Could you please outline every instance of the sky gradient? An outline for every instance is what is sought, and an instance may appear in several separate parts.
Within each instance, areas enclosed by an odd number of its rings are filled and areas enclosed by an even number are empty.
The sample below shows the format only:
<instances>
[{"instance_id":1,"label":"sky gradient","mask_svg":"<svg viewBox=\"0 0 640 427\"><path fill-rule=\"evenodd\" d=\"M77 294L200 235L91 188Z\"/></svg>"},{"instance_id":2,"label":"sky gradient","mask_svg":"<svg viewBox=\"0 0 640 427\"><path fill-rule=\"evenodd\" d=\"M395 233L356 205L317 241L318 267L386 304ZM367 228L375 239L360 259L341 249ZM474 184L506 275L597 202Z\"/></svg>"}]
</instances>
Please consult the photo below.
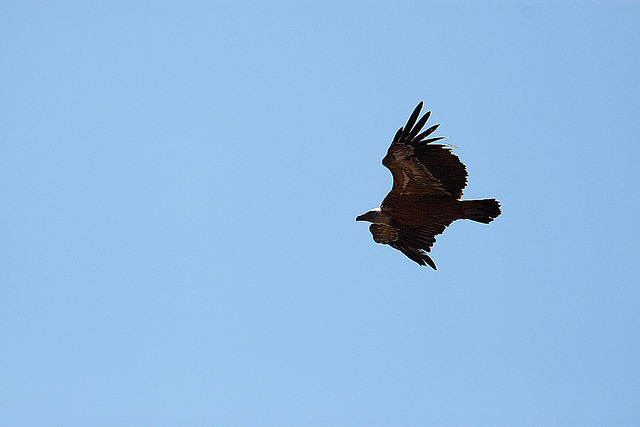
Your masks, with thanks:
<instances>
[{"instance_id":1,"label":"sky gradient","mask_svg":"<svg viewBox=\"0 0 640 427\"><path fill-rule=\"evenodd\" d=\"M541 1L428 3L168 2L4 2L0 7L0 354L0 425L638 425L640 421L640 305L639 266L640 5L630 1L594 2ZM354 221L357 215L378 205L391 187L391 174L380 163L395 133L422 99L432 112L430 123L442 123L435 136L447 136L470 173L464 198L498 198L504 213L489 226L460 220L438 237L431 253L439 271L419 267L395 249L374 243L366 225Z\"/></svg>"}]
</instances>

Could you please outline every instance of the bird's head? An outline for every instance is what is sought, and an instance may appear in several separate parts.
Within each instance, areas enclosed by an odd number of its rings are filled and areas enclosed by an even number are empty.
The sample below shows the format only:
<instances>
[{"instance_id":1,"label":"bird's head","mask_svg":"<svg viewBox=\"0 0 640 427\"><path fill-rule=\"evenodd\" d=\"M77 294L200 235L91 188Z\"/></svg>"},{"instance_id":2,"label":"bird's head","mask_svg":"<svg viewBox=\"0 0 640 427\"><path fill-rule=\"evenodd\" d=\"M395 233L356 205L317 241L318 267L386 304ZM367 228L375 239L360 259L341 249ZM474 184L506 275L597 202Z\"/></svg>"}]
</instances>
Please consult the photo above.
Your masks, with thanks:
<instances>
[{"instance_id":1,"label":"bird's head","mask_svg":"<svg viewBox=\"0 0 640 427\"><path fill-rule=\"evenodd\" d=\"M374 223L377 222L382 222L380 221L382 214L380 208L375 208L377 209L370 210L356 217L356 221L366 221Z\"/></svg>"}]
</instances>

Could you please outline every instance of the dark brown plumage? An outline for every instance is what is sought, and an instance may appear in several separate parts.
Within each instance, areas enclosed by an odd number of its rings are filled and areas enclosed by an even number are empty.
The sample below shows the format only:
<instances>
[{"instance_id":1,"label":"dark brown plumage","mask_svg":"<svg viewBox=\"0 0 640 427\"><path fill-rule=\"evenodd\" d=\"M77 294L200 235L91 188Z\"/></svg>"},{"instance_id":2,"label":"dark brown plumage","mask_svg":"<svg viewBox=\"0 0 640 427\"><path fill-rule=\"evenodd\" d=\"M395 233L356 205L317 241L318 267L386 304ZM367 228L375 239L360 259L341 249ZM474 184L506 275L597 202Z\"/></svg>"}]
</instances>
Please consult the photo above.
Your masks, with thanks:
<instances>
[{"instance_id":1,"label":"dark brown plumage","mask_svg":"<svg viewBox=\"0 0 640 427\"><path fill-rule=\"evenodd\" d=\"M411 115L406 125L398 130L388 151L382 162L393 174L393 186L379 207L358 216L355 221L371 221L370 230L375 242L389 245L398 250L420 265L428 265L435 269L435 264L428 254L435 241L435 236L442 233L449 224L458 219L468 219L487 224L500 215L500 204L494 199L472 200L465 201L459 200L467 183L467 173L465 165L451 151L451 146L433 143L445 137L426 138L436 130L439 124L434 125L420 133L430 116L430 111L417 120L424 103L420 102Z\"/></svg>"}]
</instances>

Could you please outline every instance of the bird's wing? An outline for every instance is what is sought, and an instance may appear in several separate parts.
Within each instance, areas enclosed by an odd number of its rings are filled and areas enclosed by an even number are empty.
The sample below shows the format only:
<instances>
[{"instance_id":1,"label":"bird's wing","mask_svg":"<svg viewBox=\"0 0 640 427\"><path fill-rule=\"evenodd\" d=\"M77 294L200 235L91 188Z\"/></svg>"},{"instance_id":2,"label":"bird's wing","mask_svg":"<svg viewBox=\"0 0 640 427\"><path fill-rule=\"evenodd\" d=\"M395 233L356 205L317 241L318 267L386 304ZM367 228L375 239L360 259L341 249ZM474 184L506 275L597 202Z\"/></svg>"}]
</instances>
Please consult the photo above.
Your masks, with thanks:
<instances>
[{"instance_id":1,"label":"bird's wing","mask_svg":"<svg viewBox=\"0 0 640 427\"><path fill-rule=\"evenodd\" d=\"M429 226L415 227L395 227L390 225L374 223L369 226L370 231L376 243L387 244L398 250L417 263L422 266L429 264L435 271L436 266L432 259L427 254L431 249L436 240L435 236L443 232L450 222L442 223L435 223Z\"/></svg>"},{"instance_id":2,"label":"bird's wing","mask_svg":"<svg viewBox=\"0 0 640 427\"><path fill-rule=\"evenodd\" d=\"M420 133L427 121L431 112L427 112L418 120L417 120L424 103L420 102L410 117L406 125L398 130L388 151L382 162L391 172L393 176L393 187L390 193L396 195L411 194L434 195L446 195L460 198L467 181L467 173L465 165L451 151L451 146L432 143L445 137L426 138L436 130L439 124L433 125L425 131Z\"/></svg>"}]
</instances>

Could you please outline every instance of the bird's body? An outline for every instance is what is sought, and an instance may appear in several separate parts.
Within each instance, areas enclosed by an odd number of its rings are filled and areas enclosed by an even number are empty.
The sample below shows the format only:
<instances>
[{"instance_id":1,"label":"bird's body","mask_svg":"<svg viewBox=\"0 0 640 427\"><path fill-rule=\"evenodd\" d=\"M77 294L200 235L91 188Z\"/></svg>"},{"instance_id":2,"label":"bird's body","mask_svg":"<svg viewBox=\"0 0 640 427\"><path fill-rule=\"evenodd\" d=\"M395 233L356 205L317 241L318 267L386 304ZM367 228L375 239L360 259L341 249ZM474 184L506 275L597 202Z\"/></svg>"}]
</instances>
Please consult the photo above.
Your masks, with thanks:
<instances>
[{"instance_id":1,"label":"bird's body","mask_svg":"<svg viewBox=\"0 0 640 427\"><path fill-rule=\"evenodd\" d=\"M407 225L422 226L428 225L440 221L452 221L458 218L462 213L462 207L459 201L451 197L426 195L405 194L407 195L391 195L385 198L382 204L385 213L387 213L394 219L394 223Z\"/></svg>"},{"instance_id":2,"label":"bird's body","mask_svg":"<svg viewBox=\"0 0 640 427\"><path fill-rule=\"evenodd\" d=\"M399 129L382 163L391 171L393 176L393 187L380 206L357 217L356 220L372 222L370 229L375 242L390 245L421 265L427 264L436 269L435 264L427 254L435 241L435 236L443 232L446 227L457 219L469 219L479 222L488 223L501 214L499 204L495 199L471 200L465 201L460 200L467 181L466 167L451 151L449 146L431 143L444 138L426 138L440 125L435 125L418 135L430 115L429 111L416 123L422 107L422 101L416 108L404 128Z\"/></svg>"}]
</instances>

